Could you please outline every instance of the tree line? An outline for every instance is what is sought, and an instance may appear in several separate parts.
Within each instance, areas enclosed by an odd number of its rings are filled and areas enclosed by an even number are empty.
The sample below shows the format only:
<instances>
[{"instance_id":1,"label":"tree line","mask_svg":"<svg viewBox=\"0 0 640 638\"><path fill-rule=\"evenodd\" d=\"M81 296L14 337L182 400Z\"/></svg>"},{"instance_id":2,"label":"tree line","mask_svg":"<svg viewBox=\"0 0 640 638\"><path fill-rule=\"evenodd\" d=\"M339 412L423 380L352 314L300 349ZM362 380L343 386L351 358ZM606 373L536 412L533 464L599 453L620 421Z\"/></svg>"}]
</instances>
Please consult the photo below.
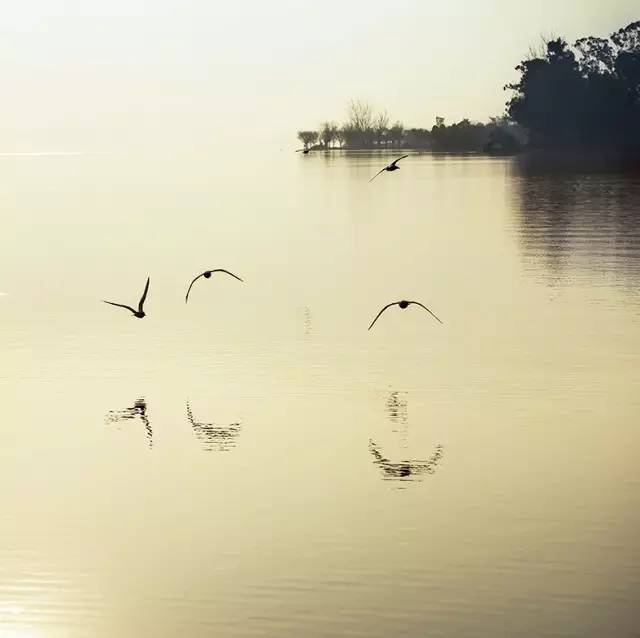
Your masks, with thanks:
<instances>
[{"instance_id":1,"label":"tree line","mask_svg":"<svg viewBox=\"0 0 640 638\"><path fill-rule=\"evenodd\" d=\"M589 37L579 39L571 46L562 38L545 39L537 49L531 49L528 55L516 68L520 75L519 80L504 87L512 93L503 116L491 118L489 122L473 122L467 119L449 125L439 116L431 128L405 128L401 121L392 122L386 110L376 114L368 102L350 101L346 123L324 122L318 130L298 131L298 138L306 149L332 149L411 148L438 151L487 151L511 153L524 148L607 148L640 151L640 20L614 32L609 38Z\"/></svg>"},{"instance_id":2,"label":"tree line","mask_svg":"<svg viewBox=\"0 0 640 638\"><path fill-rule=\"evenodd\" d=\"M327 150L335 148L354 149L374 149L399 148L430 149L436 151L467 151L496 150L513 151L520 147L523 140L523 131L506 117L492 117L489 123L471 122L468 118L450 125L446 124L444 118L438 116L432 128L405 128L402 122L396 120L392 123L387 111L383 111L376 114L369 103L353 99L349 104L347 121L341 125L332 121L323 122L318 130L300 130L297 136L305 149Z\"/></svg>"}]
</instances>

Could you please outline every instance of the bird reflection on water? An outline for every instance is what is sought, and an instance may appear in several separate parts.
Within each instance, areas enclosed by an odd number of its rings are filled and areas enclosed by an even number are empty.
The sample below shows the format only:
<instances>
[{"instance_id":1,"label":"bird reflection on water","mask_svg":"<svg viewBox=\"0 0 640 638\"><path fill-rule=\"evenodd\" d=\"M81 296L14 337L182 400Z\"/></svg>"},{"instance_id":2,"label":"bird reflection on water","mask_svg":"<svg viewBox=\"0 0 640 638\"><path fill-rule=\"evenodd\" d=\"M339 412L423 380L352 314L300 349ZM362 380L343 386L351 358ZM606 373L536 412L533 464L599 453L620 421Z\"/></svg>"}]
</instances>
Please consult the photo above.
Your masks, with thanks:
<instances>
[{"instance_id":1,"label":"bird reflection on water","mask_svg":"<svg viewBox=\"0 0 640 638\"><path fill-rule=\"evenodd\" d=\"M124 421L140 418L145 428L147 441L150 448L153 446L153 430L147 415L147 405L144 398L138 398L133 407L127 408L123 410L111 411L107 414L106 419L107 423L118 423Z\"/></svg>"},{"instance_id":2,"label":"bird reflection on water","mask_svg":"<svg viewBox=\"0 0 640 638\"><path fill-rule=\"evenodd\" d=\"M407 392L393 391L389 395L386 404L386 410L391 422L396 425L400 424L406 426L408 422L408 409Z\"/></svg>"},{"instance_id":3,"label":"bird reflection on water","mask_svg":"<svg viewBox=\"0 0 640 638\"><path fill-rule=\"evenodd\" d=\"M188 400L186 405L187 417L193 429L194 434L198 440L202 443L204 451L217 451L224 452L233 449L237 444L236 439L240 434L242 427L240 422L232 423L225 426L204 422L199 422L195 420Z\"/></svg>"},{"instance_id":4,"label":"bird reflection on water","mask_svg":"<svg viewBox=\"0 0 640 638\"><path fill-rule=\"evenodd\" d=\"M424 460L408 460L392 461L386 458L381 451L379 446L371 439L369 442L369 450L373 458L373 463L379 467L382 473L383 480L418 481L426 474L430 475L434 474L443 456L443 446L439 444L435 446L434 453L428 458Z\"/></svg>"}]
</instances>

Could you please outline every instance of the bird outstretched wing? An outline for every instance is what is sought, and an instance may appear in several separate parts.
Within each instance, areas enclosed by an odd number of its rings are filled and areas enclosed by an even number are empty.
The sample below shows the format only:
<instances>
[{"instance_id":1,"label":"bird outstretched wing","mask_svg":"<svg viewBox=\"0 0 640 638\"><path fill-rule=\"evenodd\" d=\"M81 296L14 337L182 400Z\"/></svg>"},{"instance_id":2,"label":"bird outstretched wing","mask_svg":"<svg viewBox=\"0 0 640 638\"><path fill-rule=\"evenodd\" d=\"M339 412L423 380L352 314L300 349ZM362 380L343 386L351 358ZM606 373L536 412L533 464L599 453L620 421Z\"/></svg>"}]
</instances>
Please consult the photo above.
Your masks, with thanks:
<instances>
[{"instance_id":1,"label":"bird outstretched wing","mask_svg":"<svg viewBox=\"0 0 640 638\"><path fill-rule=\"evenodd\" d=\"M148 277L146 283L142 296L140 299L138 306L138 312L143 312L143 306L145 302L147 295L149 287L150 281L150 277Z\"/></svg>"},{"instance_id":2,"label":"bird outstretched wing","mask_svg":"<svg viewBox=\"0 0 640 638\"><path fill-rule=\"evenodd\" d=\"M383 313L385 310L394 305L398 305L400 303L398 302L394 302L388 304L380 310L380 311L370 325L368 329L368 330L372 330L371 329L378 319Z\"/></svg>"},{"instance_id":3,"label":"bird outstretched wing","mask_svg":"<svg viewBox=\"0 0 640 638\"><path fill-rule=\"evenodd\" d=\"M389 166L394 166L401 160L409 156L407 155L403 155L405 156L402 156L393 161Z\"/></svg>"},{"instance_id":4,"label":"bird outstretched wing","mask_svg":"<svg viewBox=\"0 0 640 638\"><path fill-rule=\"evenodd\" d=\"M137 312L133 308L127 305L117 303L104 300L103 301L104 303L123 308L127 309L131 312L135 314Z\"/></svg>"},{"instance_id":5,"label":"bird outstretched wing","mask_svg":"<svg viewBox=\"0 0 640 638\"><path fill-rule=\"evenodd\" d=\"M414 304L418 305L424 309L436 319L439 323L443 324L443 323L431 310L421 303L416 301L410 301L409 304Z\"/></svg>"},{"instance_id":6,"label":"bird outstretched wing","mask_svg":"<svg viewBox=\"0 0 640 638\"><path fill-rule=\"evenodd\" d=\"M211 273L218 272L222 272L227 274L233 277L242 282L244 281L239 277L231 272L225 269L216 269L210 271Z\"/></svg>"},{"instance_id":7,"label":"bird outstretched wing","mask_svg":"<svg viewBox=\"0 0 640 638\"><path fill-rule=\"evenodd\" d=\"M204 272L194 278L189 286L187 293L185 297L185 304L188 300L189 294L192 287L195 282L198 279L208 273L210 274L218 272L222 272L227 274L242 282L243 282L243 279L231 272L225 269L213 269Z\"/></svg>"},{"instance_id":8,"label":"bird outstretched wing","mask_svg":"<svg viewBox=\"0 0 640 638\"><path fill-rule=\"evenodd\" d=\"M204 276L204 272L194 278L190 284L185 297L185 304L186 302L187 304L190 291L193 285L200 277ZM207 272L209 271L204 271Z\"/></svg>"},{"instance_id":9,"label":"bird outstretched wing","mask_svg":"<svg viewBox=\"0 0 640 638\"><path fill-rule=\"evenodd\" d=\"M369 184L371 182L379 175L383 172L387 170L387 167L384 167L369 180Z\"/></svg>"}]
</instances>

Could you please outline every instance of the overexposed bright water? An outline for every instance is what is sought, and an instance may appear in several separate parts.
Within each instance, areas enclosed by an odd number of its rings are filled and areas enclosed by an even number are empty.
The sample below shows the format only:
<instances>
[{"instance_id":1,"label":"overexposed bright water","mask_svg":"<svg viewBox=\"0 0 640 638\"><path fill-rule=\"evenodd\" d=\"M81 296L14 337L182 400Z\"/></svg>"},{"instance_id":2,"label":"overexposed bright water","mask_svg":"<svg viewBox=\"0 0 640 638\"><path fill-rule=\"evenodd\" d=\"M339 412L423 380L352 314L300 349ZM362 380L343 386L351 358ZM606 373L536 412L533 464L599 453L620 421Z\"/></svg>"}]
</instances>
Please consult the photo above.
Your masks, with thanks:
<instances>
[{"instance_id":1,"label":"overexposed bright water","mask_svg":"<svg viewBox=\"0 0 640 638\"><path fill-rule=\"evenodd\" d=\"M315 637L637 637L640 591L640 291L640 179L627 176L526 174L513 159L416 155L401 162L402 170L366 182L390 157L371 154L302 155L276 149L175 155L1 156L0 349L0 637L21 638L222 636ZM366 328L383 304L402 299L421 300L445 322L442 326L416 306L389 309L369 333ZM135 305L149 274L152 282L142 322L100 299ZM196 282L186 305L185 290L195 274L219 266L235 271L246 283L219 274Z\"/></svg>"}]
</instances>

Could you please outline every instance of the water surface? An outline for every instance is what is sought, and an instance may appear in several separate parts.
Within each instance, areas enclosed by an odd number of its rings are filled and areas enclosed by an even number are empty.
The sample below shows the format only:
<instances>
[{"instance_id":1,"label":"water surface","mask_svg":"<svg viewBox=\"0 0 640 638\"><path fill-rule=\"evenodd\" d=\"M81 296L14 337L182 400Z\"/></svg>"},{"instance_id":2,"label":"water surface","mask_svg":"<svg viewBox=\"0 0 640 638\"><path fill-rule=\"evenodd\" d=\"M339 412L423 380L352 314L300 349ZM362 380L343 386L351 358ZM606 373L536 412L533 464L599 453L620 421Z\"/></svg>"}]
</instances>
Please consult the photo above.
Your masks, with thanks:
<instances>
[{"instance_id":1,"label":"water surface","mask_svg":"<svg viewBox=\"0 0 640 638\"><path fill-rule=\"evenodd\" d=\"M640 506L638 357L640 353L640 180L623 175L526 174L513 159L416 155L403 161L402 170L367 181L389 157L364 153L324 156L262 151L227 153L223 167L213 153L185 156L84 155L0 157L4 231L0 259L1 422L0 437L0 636L14 638L222 636L592 637L637 635L640 588ZM425 302L444 322L443 327L416 306L386 311L370 333L366 328L383 304L405 298ZM149 274L152 281L143 322L100 299L135 305ZM185 290L197 272L225 266L246 281L224 277L198 280L186 305Z\"/></svg>"}]
</instances>

